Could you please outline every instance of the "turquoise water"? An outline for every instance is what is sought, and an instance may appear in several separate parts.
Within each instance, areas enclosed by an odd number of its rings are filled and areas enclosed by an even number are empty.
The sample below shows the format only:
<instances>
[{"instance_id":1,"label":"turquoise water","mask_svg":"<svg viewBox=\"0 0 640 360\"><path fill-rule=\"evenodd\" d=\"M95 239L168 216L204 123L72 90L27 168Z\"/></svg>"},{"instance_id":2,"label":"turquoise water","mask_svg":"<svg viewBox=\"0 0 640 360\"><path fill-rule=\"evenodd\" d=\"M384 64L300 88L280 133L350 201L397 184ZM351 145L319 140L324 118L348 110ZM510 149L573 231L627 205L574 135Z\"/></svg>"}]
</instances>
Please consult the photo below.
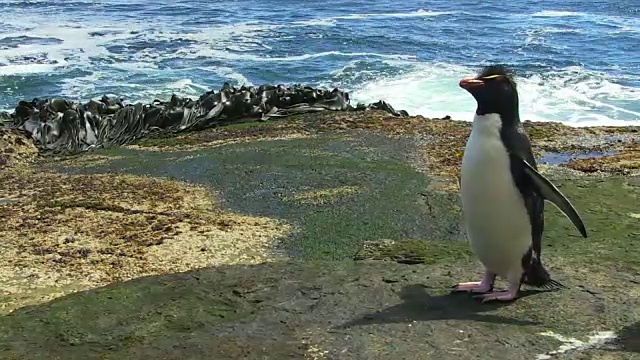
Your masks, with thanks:
<instances>
[{"instance_id":1,"label":"turquoise water","mask_svg":"<svg viewBox=\"0 0 640 360\"><path fill-rule=\"evenodd\" d=\"M482 2L460 1L276 1L259 0L247 1L122 1L0 0L3 11L0 21L0 109L11 110L19 99L57 95L82 101L108 94L121 95L128 101L149 101L175 93L194 97L229 80L232 84L297 83L348 89L354 101L372 102L383 99L413 115L438 116L449 115L456 119L470 120L475 106L473 99L457 86L459 79L473 74L482 64L497 62L507 63L517 69L523 119L561 121L571 125L640 124L640 1L533 1L509 2L490 0Z\"/></svg>"}]
</instances>

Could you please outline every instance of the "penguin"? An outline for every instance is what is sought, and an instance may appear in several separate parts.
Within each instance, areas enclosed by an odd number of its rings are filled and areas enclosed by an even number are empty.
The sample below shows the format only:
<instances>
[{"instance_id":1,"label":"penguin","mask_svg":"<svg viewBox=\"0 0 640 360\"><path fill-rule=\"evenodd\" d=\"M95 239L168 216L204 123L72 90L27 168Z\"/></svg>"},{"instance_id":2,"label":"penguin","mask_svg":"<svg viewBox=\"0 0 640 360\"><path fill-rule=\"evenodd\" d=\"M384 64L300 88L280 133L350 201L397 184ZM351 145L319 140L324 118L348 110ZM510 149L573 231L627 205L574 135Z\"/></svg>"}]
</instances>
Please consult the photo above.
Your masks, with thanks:
<instances>
[{"instance_id":1,"label":"penguin","mask_svg":"<svg viewBox=\"0 0 640 360\"><path fill-rule=\"evenodd\" d=\"M540 288L560 288L565 286L551 278L541 261L541 244L544 225L544 204L546 199L562 211L584 238L588 235L582 219L570 202L551 182L538 172L529 139L519 118L519 98L512 72L502 64L484 67L476 77L462 79L458 85L473 96L477 104L471 133L467 141L462 161L460 180L460 191L464 221L470 246L474 254L484 266L484 275L481 281L459 283L453 287L455 291L477 293L476 297L484 301L512 301L516 299L522 284ZM492 291L496 275L505 278L509 285L507 291Z\"/></svg>"}]
</instances>

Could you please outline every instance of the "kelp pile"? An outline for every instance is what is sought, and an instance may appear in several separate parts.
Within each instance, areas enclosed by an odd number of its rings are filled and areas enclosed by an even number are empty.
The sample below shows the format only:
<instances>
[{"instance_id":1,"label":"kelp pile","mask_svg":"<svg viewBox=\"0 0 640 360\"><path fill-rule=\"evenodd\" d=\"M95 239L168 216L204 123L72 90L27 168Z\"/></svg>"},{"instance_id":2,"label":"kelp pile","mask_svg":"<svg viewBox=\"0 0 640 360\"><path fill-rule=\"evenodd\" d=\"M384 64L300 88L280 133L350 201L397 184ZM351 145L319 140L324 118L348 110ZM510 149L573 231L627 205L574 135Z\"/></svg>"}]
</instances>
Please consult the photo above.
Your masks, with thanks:
<instances>
[{"instance_id":1,"label":"kelp pile","mask_svg":"<svg viewBox=\"0 0 640 360\"><path fill-rule=\"evenodd\" d=\"M395 116L409 116L405 110L396 111L393 107L382 100L368 105L359 103L355 107L350 104L349 94L338 89L326 90L299 85L288 87L281 85L242 86L238 88L225 83L219 91L208 91L195 100L174 95L166 102L155 100L149 104L125 104L122 99L107 96L81 104L59 98L51 99L34 99L30 101L20 101L12 114L0 114L1 120L8 126L24 132L31 138L41 154L71 154L97 147L109 147L125 145L153 133L176 133L199 130L241 121L264 121L296 114L325 111L350 111L383 110Z\"/></svg>"}]
</instances>

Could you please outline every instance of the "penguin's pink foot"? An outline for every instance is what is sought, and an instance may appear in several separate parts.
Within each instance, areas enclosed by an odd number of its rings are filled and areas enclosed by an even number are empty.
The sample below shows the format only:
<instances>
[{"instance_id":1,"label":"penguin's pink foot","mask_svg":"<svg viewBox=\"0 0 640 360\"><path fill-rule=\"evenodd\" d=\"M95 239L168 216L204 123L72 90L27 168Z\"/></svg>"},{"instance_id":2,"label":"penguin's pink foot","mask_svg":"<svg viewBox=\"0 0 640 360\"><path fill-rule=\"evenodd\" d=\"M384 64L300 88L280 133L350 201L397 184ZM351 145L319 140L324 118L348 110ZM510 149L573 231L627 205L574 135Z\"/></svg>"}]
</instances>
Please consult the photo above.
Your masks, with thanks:
<instances>
[{"instance_id":1,"label":"penguin's pink foot","mask_svg":"<svg viewBox=\"0 0 640 360\"><path fill-rule=\"evenodd\" d=\"M493 292L475 296L475 298L482 299L483 304L484 303L492 301L514 301L517 297L517 290L508 290L506 291Z\"/></svg>"},{"instance_id":2,"label":"penguin's pink foot","mask_svg":"<svg viewBox=\"0 0 640 360\"><path fill-rule=\"evenodd\" d=\"M477 293L485 293L491 291L493 288L493 284L495 279L495 275L486 271L485 274L481 282L467 282L459 283L453 287L453 291L460 292L464 291L468 292Z\"/></svg>"},{"instance_id":3,"label":"penguin's pink foot","mask_svg":"<svg viewBox=\"0 0 640 360\"><path fill-rule=\"evenodd\" d=\"M485 293L491 290L491 284L480 282L465 282L461 283L458 283L458 284L454 286L454 291L460 292L464 291L478 293Z\"/></svg>"}]
</instances>

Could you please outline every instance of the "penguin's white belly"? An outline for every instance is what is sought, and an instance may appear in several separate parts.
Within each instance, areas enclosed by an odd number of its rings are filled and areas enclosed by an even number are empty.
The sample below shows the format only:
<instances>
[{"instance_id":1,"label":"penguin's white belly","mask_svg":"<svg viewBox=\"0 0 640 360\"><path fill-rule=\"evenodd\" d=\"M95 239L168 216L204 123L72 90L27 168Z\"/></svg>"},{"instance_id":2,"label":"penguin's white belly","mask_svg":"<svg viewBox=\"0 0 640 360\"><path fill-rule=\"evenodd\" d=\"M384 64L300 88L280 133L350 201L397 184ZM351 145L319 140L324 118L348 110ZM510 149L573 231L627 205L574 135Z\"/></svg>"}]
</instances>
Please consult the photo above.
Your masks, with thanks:
<instances>
[{"instance_id":1,"label":"penguin's white belly","mask_svg":"<svg viewBox=\"0 0 640 360\"><path fill-rule=\"evenodd\" d=\"M463 210L470 246L475 254L487 269L503 277L516 276L521 269L521 260L531 244L531 225L523 199L511 176L509 156L499 136L499 117L496 119L475 119L474 128L466 146L461 171L461 193Z\"/></svg>"}]
</instances>

